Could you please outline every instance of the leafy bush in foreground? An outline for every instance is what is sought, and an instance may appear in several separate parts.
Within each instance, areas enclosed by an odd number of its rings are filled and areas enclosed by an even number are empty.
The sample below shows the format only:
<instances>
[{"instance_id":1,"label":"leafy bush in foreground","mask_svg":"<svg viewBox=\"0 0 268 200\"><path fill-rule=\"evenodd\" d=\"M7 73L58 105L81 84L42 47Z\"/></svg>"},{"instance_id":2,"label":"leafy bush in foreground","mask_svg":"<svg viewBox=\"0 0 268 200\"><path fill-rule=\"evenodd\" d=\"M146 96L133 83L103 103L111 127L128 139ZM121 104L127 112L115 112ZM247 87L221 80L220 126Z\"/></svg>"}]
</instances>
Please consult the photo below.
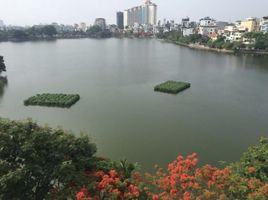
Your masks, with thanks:
<instances>
[{"instance_id":1,"label":"leafy bush in foreground","mask_svg":"<svg viewBox=\"0 0 268 200\"><path fill-rule=\"evenodd\" d=\"M46 94L38 94L35 96L33 96L24 101L24 105L28 106L29 105L47 106L58 107L70 107L78 101L79 101L80 97L78 94L74 95L68 94L50 94L44 93Z\"/></svg>"},{"instance_id":2,"label":"leafy bush in foreground","mask_svg":"<svg viewBox=\"0 0 268 200\"><path fill-rule=\"evenodd\" d=\"M135 169L136 166L123 160L119 163L93 157L97 147L89 141L88 137L76 137L61 129L54 129L47 127L41 127L31 121L19 122L0 119L0 199L34 199L38 200L49 199L106 200L176 200L247 200L268 200L268 138L261 138L259 145L252 146L243 155L240 160L221 169L210 165L198 166L198 159L195 153L187 157L179 156L167 166L167 170L156 165L156 173L152 175L147 173L143 175Z\"/></svg>"},{"instance_id":3,"label":"leafy bush in foreground","mask_svg":"<svg viewBox=\"0 0 268 200\"><path fill-rule=\"evenodd\" d=\"M32 121L20 122L5 120L0 118L0 199L32 199L41 200L52 196L56 192L58 197L63 194L65 197L70 195L70 186L74 182L82 184L86 179L84 175L85 170L91 170L93 163L93 156L96 151L95 145L91 143L87 136L76 137L72 134L61 129L54 129L47 127L41 127Z\"/></svg>"}]
</instances>

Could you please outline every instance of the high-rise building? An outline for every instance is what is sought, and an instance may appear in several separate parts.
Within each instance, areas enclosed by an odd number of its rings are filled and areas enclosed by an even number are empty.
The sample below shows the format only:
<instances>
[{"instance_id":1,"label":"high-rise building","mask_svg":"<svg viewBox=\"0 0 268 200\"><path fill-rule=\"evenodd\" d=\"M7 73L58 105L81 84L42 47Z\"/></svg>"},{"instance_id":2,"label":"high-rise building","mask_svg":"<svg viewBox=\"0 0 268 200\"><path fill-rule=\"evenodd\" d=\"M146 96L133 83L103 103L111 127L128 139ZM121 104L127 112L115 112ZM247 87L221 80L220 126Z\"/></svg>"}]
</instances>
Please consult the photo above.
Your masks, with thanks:
<instances>
[{"instance_id":1,"label":"high-rise building","mask_svg":"<svg viewBox=\"0 0 268 200\"><path fill-rule=\"evenodd\" d=\"M117 18L117 27L120 29L124 29L124 13L122 12L117 12L116 16Z\"/></svg>"},{"instance_id":2,"label":"high-rise building","mask_svg":"<svg viewBox=\"0 0 268 200\"><path fill-rule=\"evenodd\" d=\"M101 27L102 30L105 30L106 28L106 20L103 18L96 18L94 25Z\"/></svg>"},{"instance_id":3,"label":"high-rise building","mask_svg":"<svg viewBox=\"0 0 268 200\"><path fill-rule=\"evenodd\" d=\"M146 0L144 4L140 6L138 6L128 9L124 11L124 26L132 26L136 23L141 24L152 25L156 25L157 21L157 5L153 3L149 0Z\"/></svg>"}]
</instances>

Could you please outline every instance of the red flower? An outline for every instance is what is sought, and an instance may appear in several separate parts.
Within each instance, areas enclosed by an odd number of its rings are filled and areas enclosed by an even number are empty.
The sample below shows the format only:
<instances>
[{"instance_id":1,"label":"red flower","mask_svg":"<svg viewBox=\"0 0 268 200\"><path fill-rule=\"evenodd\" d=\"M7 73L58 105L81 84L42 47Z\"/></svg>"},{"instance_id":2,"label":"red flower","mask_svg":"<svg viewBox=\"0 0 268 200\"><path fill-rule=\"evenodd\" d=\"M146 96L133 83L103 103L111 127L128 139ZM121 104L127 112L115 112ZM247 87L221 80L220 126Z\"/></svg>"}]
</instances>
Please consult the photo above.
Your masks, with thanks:
<instances>
[{"instance_id":1,"label":"red flower","mask_svg":"<svg viewBox=\"0 0 268 200\"><path fill-rule=\"evenodd\" d=\"M110 173L111 178L113 178L117 177L117 173L116 170L110 170L109 175Z\"/></svg>"},{"instance_id":2,"label":"red flower","mask_svg":"<svg viewBox=\"0 0 268 200\"><path fill-rule=\"evenodd\" d=\"M183 200L192 200L191 196L189 192L185 192L183 196Z\"/></svg>"},{"instance_id":3,"label":"red flower","mask_svg":"<svg viewBox=\"0 0 268 200\"><path fill-rule=\"evenodd\" d=\"M76 194L76 199L78 200L82 200L86 198L86 195L82 192L81 191Z\"/></svg>"},{"instance_id":4,"label":"red flower","mask_svg":"<svg viewBox=\"0 0 268 200\"><path fill-rule=\"evenodd\" d=\"M155 194L152 196L152 199L154 200L158 200L159 199L159 195Z\"/></svg>"}]
</instances>

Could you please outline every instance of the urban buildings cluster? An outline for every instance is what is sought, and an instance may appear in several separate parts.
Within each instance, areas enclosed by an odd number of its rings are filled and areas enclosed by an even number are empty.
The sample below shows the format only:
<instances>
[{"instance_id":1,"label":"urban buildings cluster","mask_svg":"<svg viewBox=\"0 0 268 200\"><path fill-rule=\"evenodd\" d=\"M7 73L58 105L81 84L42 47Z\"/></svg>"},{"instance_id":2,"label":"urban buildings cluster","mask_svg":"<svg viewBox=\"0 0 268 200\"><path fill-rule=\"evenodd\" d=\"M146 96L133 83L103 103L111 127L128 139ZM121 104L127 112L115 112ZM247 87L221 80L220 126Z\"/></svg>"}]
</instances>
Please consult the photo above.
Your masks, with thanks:
<instances>
[{"instance_id":1,"label":"urban buildings cluster","mask_svg":"<svg viewBox=\"0 0 268 200\"><path fill-rule=\"evenodd\" d=\"M116 13L116 25L107 25L105 18L96 18L96 19L93 25L101 28L101 30L107 30L113 33L128 33L148 36L152 36L160 33L164 33L172 31L182 32L183 36L188 36L195 33L207 36L213 40L216 40L220 36L224 36L226 40L231 42L240 41L247 42L243 37L244 33L251 32L259 32L268 33L268 16L260 18L251 17L243 20L232 23L228 22L218 21L210 17L201 18L198 22L191 21L189 17L183 18L180 23L177 23L173 20L167 20L157 21L157 10L158 6L150 0L146 0L142 5L133 7ZM67 25L52 23L52 24L56 29L58 33L71 32L85 32L92 26L88 26L85 22L79 23L81 24ZM6 26L2 20L0 20L0 30L24 29L29 27L10 26ZM43 26L42 24L36 26Z\"/></svg>"},{"instance_id":2,"label":"urban buildings cluster","mask_svg":"<svg viewBox=\"0 0 268 200\"><path fill-rule=\"evenodd\" d=\"M189 18L183 19L181 25L181 30L184 36L187 36L196 33L207 36L213 40L215 40L220 36L224 36L226 41L235 42L241 42L248 43L247 39L242 37L244 34L248 32L259 32L268 33L268 16L260 18L250 17L243 20L240 20L233 23L227 22L217 21L211 17L207 17L200 19L198 23L192 22L190 22Z\"/></svg>"}]
</instances>

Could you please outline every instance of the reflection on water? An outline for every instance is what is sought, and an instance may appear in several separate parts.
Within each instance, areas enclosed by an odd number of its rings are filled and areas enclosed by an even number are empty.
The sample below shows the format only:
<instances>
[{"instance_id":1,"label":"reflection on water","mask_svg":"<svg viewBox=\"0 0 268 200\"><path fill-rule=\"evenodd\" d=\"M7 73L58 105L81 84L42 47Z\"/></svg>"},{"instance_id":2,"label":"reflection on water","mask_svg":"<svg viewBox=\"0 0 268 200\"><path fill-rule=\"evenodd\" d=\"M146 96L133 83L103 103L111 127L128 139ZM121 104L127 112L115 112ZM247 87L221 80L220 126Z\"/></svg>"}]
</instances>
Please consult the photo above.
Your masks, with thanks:
<instances>
[{"instance_id":1,"label":"reflection on water","mask_svg":"<svg viewBox=\"0 0 268 200\"><path fill-rule=\"evenodd\" d=\"M0 75L0 100L1 100L4 94L5 90L6 86L7 88L8 81L7 77L1 77Z\"/></svg>"},{"instance_id":2,"label":"reflection on water","mask_svg":"<svg viewBox=\"0 0 268 200\"><path fill-rule=\"evenodd\" d=\"M242 60L243 66L247 66L249 69L253 68L251 69L256 69L256 67L260 70L268 71L267 60L268 62L268 56L258 55L242 55Z\"/></svg>"}]
</instances>

